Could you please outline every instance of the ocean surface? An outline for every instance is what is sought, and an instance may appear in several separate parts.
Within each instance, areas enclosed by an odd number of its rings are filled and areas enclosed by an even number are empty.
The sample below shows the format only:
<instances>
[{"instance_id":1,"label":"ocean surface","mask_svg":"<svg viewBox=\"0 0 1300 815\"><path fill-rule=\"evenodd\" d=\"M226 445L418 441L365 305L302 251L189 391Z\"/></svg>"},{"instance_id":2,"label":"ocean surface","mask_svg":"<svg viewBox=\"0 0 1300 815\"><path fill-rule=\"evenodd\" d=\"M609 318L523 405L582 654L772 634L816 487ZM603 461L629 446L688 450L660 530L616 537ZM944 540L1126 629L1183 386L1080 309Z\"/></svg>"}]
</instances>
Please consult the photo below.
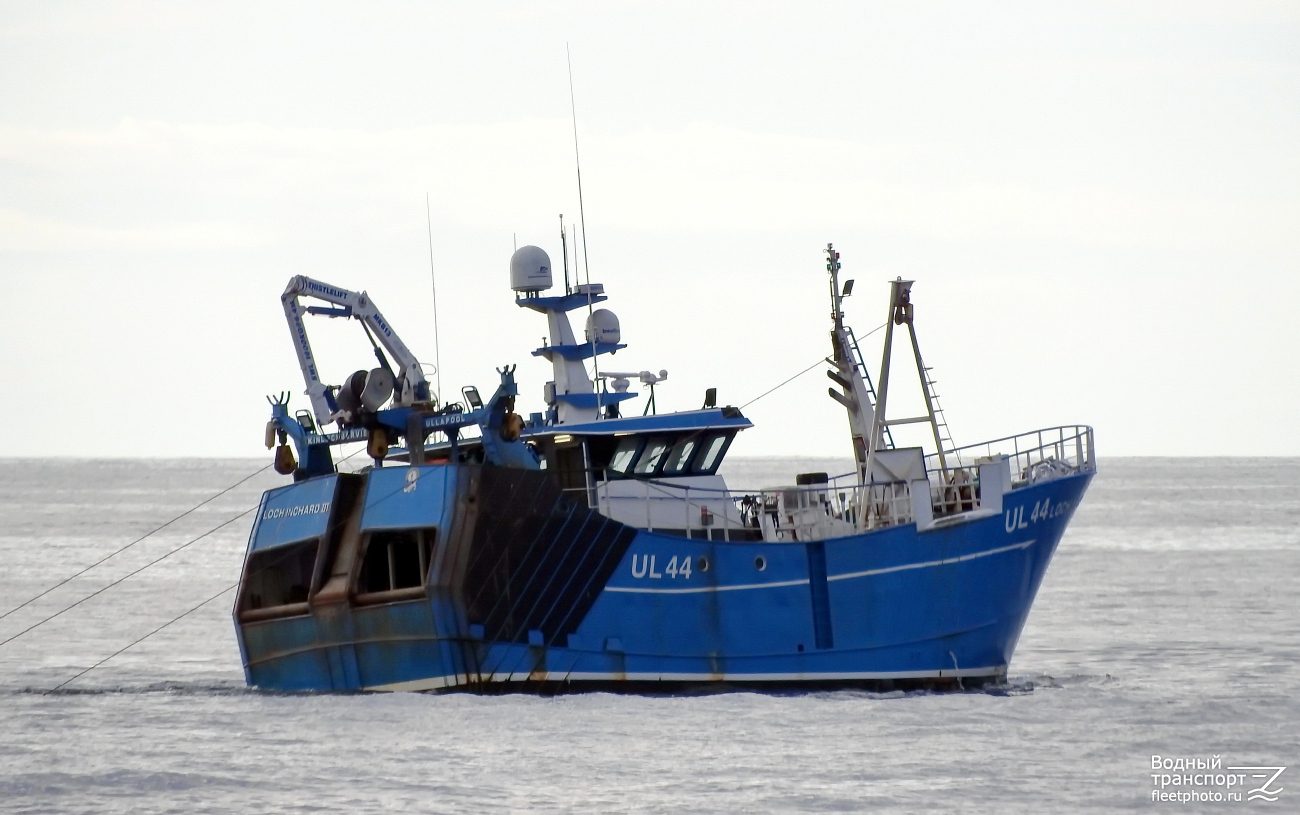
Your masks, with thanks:
<instances>
[{"instance_id":1,"label":"ocean surface","mask_svg":"<svg viewBox=\"0 0 1300 815\"><path fill-rule=\"evenodd\" d=\"M0 640L8 639L75 603L85 601L0 646L0 812L669 812L925 812L1300 811L1300 459L1105 459L1048 572L1003 686L972 693L728 694L666 698L598 694L566 696L284 695L246 689L229 613L253 508L261 491L286 480L268 470L22 608L14 608L268 464L257 460L0 460ZM1278 802L1152 802L1151 756L1222 761L1222 766L1285 766ZM729 460L726 473L733 486L791 484L795 472L851 470L847 461L772 458ZM83 598L189 542L185 548L87 600Z\"/></svg>"}]
</instances>

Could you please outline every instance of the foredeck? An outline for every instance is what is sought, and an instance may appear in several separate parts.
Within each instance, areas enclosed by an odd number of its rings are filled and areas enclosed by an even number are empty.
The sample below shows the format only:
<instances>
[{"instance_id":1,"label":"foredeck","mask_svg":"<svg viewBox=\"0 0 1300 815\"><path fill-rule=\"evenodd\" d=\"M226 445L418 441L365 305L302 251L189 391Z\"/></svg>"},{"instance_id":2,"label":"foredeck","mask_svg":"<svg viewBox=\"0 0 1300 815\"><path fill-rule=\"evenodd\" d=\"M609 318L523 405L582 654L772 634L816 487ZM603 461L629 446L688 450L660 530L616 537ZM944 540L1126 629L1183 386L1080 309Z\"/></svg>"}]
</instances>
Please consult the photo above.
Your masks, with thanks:
<instances>
[{"instance_id":1,"label":"foredeck","mask_svg":"<svg viewBox=\"0 0 1300 815\"><path fill-rule=\"evenodd\" d=\"M595 473L587 490L587 502L609 517L648 530L712 540L761 540L774 542L822 540L915 522L922 529L984 517L1001 512L1003 494L1061 477L1096 472L1092 427L1076 425L1047 428L944 451L945 467L937 453L924 457L924 477L860 483L856 472L827 478L824 482L753 490L717 489L676 479L612 480Z\"/></svg>"}]
</instances>

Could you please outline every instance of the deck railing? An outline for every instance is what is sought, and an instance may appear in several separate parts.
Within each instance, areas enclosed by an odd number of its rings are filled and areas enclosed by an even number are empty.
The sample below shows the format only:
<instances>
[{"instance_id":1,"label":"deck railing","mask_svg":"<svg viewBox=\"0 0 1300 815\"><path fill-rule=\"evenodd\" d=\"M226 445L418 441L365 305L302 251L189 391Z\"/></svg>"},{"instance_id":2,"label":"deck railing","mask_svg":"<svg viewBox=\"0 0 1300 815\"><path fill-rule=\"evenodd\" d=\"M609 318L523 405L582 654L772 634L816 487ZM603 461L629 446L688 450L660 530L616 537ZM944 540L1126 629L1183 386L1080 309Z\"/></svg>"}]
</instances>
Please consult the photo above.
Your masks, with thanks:
<instances>
[{"instance_id":1,"label":"deck railing","mask_svg":"<svg viewBox=\"0 0 1300 815\"><path fill-rule=\"evenodd\" d=\"M649 479L606 479L604 470L592 470L588 487L570 489L570 493L583 494L587 504L608 516L636 526L715 540L761 540L772 541L817 540L908 523L925 511L924 506L914 509L911 483L903 481L858 484L856 472L835 476L822 483L757 490L723 490L688 486ZM925 457L930 503L929 514L931 521L982 509L980 466L992 457L1006 456L1012 490L1051 478L1096 470L1091 428L1087 426L1066 426L1043 429L946 451L944 455L957 454L972 465L942 468L937 454ZM1006 483L1005 476L999 481L999 492Z\"/></svg>"},{"instance_id":2,"label":"deck railing","mask_svg":"<svg viewBox=\"0 0 1300 815\"><path fill-rule=\"evenodd\" d=\"M949 474L965 472L970 476L977 475L978 460L1004 454L1009 460L1013 488L1069 473L1095 471L1095 456L1093 444L1093 429L1088 426L1076 425L1046 428L944 451L945 456L953 455L975 461L976 465L946 469ZM952 474L947 479L935 477L943 472L938 454L925 456L925 465L933 483L937 481L954 482Z\"/></svg>"},{"instance_id":3,"label":"deck railing","mask_svg":"<svg viewBox=\"0 0 1300 815\"><path fill-rule=\"evenodd\" d=\"M659 529L712 540L761 540L774 541L814 540L848 534L860 529L872 529L912 522L911 489L905 481L858 485L852 473L829 479L824 483L755 490L723 490L682 485L652 480L605 481L598 472L591 489L575 488L567 492L586 495L589 504L602 513L649 530ZM615 494L612 484L635 485L636 494Z\"/></svg>"}]
</instances>

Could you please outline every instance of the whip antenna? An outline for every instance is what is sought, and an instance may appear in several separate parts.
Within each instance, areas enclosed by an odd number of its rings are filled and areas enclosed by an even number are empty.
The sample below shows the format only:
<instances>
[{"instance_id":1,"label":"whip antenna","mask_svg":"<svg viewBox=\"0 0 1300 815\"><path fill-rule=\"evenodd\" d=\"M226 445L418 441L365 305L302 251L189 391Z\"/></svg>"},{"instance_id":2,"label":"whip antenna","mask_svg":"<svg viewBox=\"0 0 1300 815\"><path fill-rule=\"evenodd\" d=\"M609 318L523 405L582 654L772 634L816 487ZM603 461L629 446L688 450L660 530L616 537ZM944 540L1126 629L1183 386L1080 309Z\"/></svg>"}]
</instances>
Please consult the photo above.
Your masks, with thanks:
<instances>
[{"instance_id":1,"label":"whip antenna","mask_svg":"<svg viewBox=\"0 0 1300 815\"><path fill-rule=\"evenodd\" d=\"M574 94L571 61L568 42L566 45L566 61L568 68L571 102L571 112L573 125L575 149L575 162L579 199L583 252L583 263L586 276L586 282L590 285L590 280L585 227L585 212L583 202L577 125L576 122L576 105L574 99Z\"/></svg>"},{"instance_id":2,"label":"whip antenna","mask_svg":"<svg viewBox=\"0 0 1300 815\"><path fill-rule=\"evenodd\" d=\"M438 394L437 399L441 400L441 377L440 346L438 330L436 286L436 278L432 242L431 215L431 207L428 193L426 191L426 214L431 273L431 283L433 302L433 316L435 340L435 372Z\"/></svg>"},{"instance_id":3,"label":"whip antenna","mask_svg":"<svg viewBox=\"0 0 1300 815\"><path fill-rule=\"evenodd\" d=\"M578 140L571 60L569 45L566 41L566 61L568 68L571 102L571 112L573 125L575 149L575 162L579 200L583 256L583 266L586 279L589 320L589 325L593 314L591 286L585 227L585 212L583 201ZM599 398L599 374L594 331L591 336L593 372L593 388L597 396L597 420L601 417L601 402Z\"/></svg>"}]
</instances>

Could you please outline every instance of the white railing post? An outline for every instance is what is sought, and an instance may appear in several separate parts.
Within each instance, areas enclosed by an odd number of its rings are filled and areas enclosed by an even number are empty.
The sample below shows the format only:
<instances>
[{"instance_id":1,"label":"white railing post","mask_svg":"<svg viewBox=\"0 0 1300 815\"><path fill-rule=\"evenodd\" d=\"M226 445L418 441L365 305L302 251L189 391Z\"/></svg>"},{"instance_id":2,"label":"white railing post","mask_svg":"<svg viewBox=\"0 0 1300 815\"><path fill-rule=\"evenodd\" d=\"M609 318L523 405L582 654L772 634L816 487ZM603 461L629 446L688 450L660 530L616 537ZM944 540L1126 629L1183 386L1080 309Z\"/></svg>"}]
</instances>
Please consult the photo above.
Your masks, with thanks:
<instances>
[{"instance_id":1,"label":"white railing post","mask_svg":"<svg viewBox=\"0 0 1300 815\"><path fill-rule=\"evenodd\" d=\"M924 476L924 480L914 478L909 484L909 509L913 520L917 522L919 530L923 523L933 521L935 512L935 496L932 484L930 480L931 473L927 471Z\"/></svg>"}]
</instances>

